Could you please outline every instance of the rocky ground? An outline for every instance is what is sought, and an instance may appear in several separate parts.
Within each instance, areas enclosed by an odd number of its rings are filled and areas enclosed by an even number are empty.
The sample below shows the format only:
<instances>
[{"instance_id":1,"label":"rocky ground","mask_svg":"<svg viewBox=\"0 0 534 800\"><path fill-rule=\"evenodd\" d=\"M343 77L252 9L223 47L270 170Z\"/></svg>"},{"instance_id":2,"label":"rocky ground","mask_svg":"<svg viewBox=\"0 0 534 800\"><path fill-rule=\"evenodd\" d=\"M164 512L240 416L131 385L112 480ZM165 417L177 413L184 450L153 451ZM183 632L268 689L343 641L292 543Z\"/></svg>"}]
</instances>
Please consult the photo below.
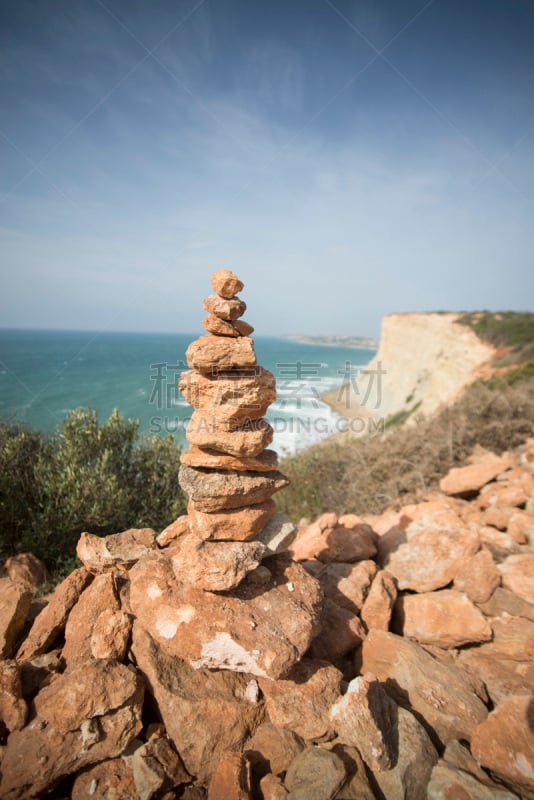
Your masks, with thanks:
<instances>
[{"instance_id":1,"label":"rocky ground","mask_svg":"<svg viewBox=\"0 0 534 800\"><path fill-rule=\"evenodd\" d=\"M11 558L0 581L0 798L166 798L338 800L424 800L534 798L534 439L522 448L499 457L480 450L465 467L452 470L423 502L363 518L332 513L301 524L298 530L278 515L262 530L260 507L254 551L237 589L202 591L194 582L226 580L228 565L211 560L208 541L200 569L194 552L189 552L190 519L183 516L160 534L139 529L100 539L84 533L77 550L83 562L46 600L33 599L32 586L44 578L33 558Z\"/></svg>"}]
</instances>

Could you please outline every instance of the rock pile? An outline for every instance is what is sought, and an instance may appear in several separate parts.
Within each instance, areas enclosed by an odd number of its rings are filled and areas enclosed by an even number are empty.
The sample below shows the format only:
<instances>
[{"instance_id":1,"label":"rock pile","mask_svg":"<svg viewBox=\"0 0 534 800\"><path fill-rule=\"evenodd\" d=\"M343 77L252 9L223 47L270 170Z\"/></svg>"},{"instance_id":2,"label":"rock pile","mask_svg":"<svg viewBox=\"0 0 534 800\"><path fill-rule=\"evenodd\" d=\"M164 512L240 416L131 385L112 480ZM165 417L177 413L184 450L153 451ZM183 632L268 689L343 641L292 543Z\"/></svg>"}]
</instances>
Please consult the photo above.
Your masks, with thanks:
<instances>
[{"instance_id":1,"label":"rock pile","mask_svg":"<svg viewBox=\"0 0 534 800\"><path fill-rule=\"evenodd\" d=\"M233 496L223 475L255 476L274 472L237 461L274 457L231 452L203 443L183 461L192 470L190 510L158 535L150 529L134 529L103 538L83 533L77 549L84 566L72 573L46 601L36 602L14 568L0 583L0 797L12 800L35 797L164 800L385 800L534 800L534 439L522 449L500 456L476 450L467 466L451 471L436 491L417 504L392 507L379 516L325 514L295 531L289 522L261 507L269 500L226 506L224 498ZM238 314L226 321L215 314L220 301L208 301L212 315L204 323L225 348L248 337L237 326ZM229 412L217 389L202 392L194 412L219 424ZM212 373L196 361L183 380L185 390ZM219 299L235 300L235 277L216 285ZM205 498L217 498L222 506L199 509ZM258 402L265 410L266 396L258 391Z\"/></svg>"}]
</instances>

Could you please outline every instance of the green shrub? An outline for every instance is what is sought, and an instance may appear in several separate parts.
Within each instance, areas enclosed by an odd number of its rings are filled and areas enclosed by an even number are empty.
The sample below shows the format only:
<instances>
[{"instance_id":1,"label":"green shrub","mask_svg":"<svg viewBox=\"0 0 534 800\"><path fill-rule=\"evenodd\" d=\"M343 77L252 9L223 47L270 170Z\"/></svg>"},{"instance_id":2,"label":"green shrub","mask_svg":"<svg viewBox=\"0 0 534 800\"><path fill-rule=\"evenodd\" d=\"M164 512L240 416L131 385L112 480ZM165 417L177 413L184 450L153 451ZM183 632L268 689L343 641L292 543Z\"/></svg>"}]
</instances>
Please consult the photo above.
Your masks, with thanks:
<instances>
[{"instance_id":1,"label":"green shrub","mask_svg":"<svg viewBox=\"0 0 534 800\"><path fill-rule=\"evenodd\" d=\"M52 571L67 572L74 564L76 543L81 532L87 530L96 534L109 534L132 527L150 527L161 529L185 509L185 498L178 484L180 451L173 436L146 438L139 442L138 421L125 421L116 410L106 422L99 423L95 412L89 409L76 409L70 413L59 431L48 438L7 423L0 424L0 507L1 553L3 557L21 551L30 551L44 560Z\"/></svg>"}]
</instances>

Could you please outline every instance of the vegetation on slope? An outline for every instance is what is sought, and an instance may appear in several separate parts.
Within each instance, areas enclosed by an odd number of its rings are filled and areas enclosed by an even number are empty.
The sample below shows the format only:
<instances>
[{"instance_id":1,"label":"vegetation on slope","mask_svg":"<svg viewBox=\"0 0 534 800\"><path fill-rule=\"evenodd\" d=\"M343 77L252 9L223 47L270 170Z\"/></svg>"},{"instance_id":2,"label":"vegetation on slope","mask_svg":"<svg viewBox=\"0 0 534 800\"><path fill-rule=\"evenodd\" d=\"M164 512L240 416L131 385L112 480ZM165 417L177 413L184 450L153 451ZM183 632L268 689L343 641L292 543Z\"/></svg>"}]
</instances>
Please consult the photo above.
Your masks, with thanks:
<instances>
[{"instance_id":1,"label":"vegetation on slope","mask_svg":"<svg viewBox=\"0 0 534 800\"><path fill-rule=\"evenodd\" d=\"M492 312L484 311L463 314L457 321L468 326L482 339L489 342L499 348L504 348L508 351L498 355L494 363L503 366L510 364L521 364L525 362L534 360L534 313L506 311L500 312Z\"/></svg>"},{"instance_id":2,"label":"vegetation on slope","mask_svg":"<svg viewBox=\"0 0 534 800\"><path fill-rule=\"evenodd\" d=\"M150 527L161 529L185 510L185 498L178 484L180 450L173 436L139 438L138 421L125 421L116 410L108 420L100 424L94 411L87 409L77 409L72 411L56 433L48 437L14 423L0 422L0 560L17 552L30 551L42 559L56 576L71 570L75 562L75 546L81 532L85 530L98 534L114 533L132 527Z\"/></svg>"}]
</instances>

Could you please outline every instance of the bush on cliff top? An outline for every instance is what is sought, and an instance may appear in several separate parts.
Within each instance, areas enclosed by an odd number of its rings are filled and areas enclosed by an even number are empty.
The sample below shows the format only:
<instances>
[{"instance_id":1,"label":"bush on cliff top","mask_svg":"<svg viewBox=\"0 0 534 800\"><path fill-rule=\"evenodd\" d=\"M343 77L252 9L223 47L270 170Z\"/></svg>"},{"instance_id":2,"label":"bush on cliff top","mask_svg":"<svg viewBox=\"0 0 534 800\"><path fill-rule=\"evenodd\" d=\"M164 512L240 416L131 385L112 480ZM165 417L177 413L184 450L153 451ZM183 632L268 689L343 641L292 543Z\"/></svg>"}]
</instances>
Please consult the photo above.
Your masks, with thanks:
<instances>
[{"instance_id":1,"label":"bush on cliff top","mask_svg":"<svg viewBox=\"0 0 534 800\"><path fill-rule=\"evenodd\" d=\"M291 485L275 496L279 508L296 521L303 517L312 518L326 511L365 513L379 513L398 500L409 502L409 497L415 497L433 488L451 467L461 464L477 444L499 453L516 446L534 434L534 380L525 379L511 386L502 384L493 389L481 383L474 384L458 402L430 419L420 419L412 426L391 430L385 435L362 439L340 434L282 461L281 468L291 479Z\"/></svg>"},{"instance_id":2,"label":"bush on cliff top","mask_svg":"<svg viewBox=\"0 0 534 800\"><path fill-rule=\"evenodd\" d=\"M173 436L139 438L138 421L125 421L116 410L107 421L99 424L95 411L77 408L71 412L59 431L49 437L26 429L15 423L0 423L0 553L2 559L17 552L31 551L46 562L54 573L73 567L76 543L81 532L85 530L98 534L112 533L132 527L152 527L159 530L178 516L185 508L185 498L178 484L180 450Z\"/></svg>"}]
</instances>

